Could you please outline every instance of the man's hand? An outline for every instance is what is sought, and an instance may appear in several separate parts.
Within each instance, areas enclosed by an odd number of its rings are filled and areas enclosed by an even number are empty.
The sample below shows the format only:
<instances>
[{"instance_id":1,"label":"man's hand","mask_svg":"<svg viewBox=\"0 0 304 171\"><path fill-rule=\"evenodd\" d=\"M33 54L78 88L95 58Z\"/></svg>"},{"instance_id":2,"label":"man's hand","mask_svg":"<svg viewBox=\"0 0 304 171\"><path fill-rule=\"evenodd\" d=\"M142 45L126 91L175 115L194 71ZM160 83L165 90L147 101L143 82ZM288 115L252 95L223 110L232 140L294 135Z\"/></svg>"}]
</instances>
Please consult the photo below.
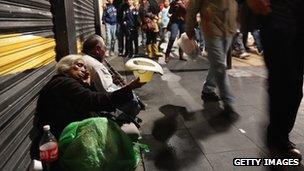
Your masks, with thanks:
<instances>
[{"instance_id":1,"label":"man's hand","mask_svg":"<svg viewBox=\"0 0 304 171\"><path fill-rule=\"evenodd\" d=\"M271 12L270 4L269 0L246 0L249 7L253 12L254 13L256 14L267 15Z\"/></svg>"},{"instance_id":2,"label":"man's hand","mask_svg":"<svg viewBox=\"0 0 304 171\"><path fill-rule=\"evenodd\" d=\"M119 85L125 85L126 83L125 78L124 80L121 76L114 74L112 76L113 82L114 84Z\"/></svg>"},{"instance_id":3,"label":"man's hand","mask_svg":"<svg viewBox=\"0 0 304 171\"><path fill-rule=\"evenodd\" d=\"M139 78L135 78L137 79L133 80L127 84L124 88L128 89L129 90L133 90L137 88L139 88L146 84L146 82L140 82L140 79Z\"/></svg>"}]
</instances>

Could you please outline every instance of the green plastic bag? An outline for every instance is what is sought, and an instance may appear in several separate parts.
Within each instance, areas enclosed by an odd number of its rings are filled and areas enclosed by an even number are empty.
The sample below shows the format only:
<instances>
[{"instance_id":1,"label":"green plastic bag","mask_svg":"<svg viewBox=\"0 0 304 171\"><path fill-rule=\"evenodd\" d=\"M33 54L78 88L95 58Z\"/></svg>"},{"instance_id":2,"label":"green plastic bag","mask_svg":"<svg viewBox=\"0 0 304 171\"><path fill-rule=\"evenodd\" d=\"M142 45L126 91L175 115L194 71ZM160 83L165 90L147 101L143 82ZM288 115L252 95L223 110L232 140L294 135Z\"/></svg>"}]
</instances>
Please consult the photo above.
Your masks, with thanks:
<instances>
[{"instance_id":1,"label":"green plastic bag","mask_svg":"<svg viewBox=\"0 0 304 171\"><path fill-rule=\"evenodd\" d=\"M62 170L81 171L98 171L131 170L135 170L140 161L139 147L133 144L127 135L121 130L117 124L105 118L91 118L78 122L74 122L68 125L63 131L59 140L59 154L60 166Z\"/></svg>"}]
</instances>

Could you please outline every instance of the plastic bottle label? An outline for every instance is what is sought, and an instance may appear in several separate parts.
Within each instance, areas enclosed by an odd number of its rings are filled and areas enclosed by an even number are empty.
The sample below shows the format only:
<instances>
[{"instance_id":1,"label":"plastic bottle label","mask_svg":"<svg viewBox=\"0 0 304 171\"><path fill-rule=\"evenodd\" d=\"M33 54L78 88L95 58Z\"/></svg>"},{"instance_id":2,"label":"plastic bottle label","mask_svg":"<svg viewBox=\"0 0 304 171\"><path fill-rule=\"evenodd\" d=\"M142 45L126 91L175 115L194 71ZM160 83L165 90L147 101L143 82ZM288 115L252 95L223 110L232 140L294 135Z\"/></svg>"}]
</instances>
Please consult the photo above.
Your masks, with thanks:
<instances>
[{"instance_id":1,"label":"plastic bottle label","mask_svg":"<svg viewBox=\"0 0 304 171\"><path fill-rule=\"evenodd\" d=\"M58 146L56 142L50 142L46 143L39 147L40 153L40 160L43 162L48 162L46 163L52 162L58 159Z\"/></svg>"}]
</instances>

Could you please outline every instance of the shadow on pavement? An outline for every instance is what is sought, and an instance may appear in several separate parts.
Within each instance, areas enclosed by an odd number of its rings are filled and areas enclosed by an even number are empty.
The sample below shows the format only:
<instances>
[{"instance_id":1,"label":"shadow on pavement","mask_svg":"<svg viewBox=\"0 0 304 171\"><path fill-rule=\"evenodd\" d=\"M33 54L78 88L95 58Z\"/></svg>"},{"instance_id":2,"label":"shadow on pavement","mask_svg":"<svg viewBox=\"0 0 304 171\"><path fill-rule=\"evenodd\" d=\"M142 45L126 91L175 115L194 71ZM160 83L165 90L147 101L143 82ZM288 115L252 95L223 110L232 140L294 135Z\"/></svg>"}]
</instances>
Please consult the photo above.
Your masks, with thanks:
<instances>
[{"instance_id":1,"label":"shadow on pavement","mask_svg":"<svg viewBox=\"0 0 304 171\"><path fill-rule=\"evenodd\" d=\"M227 112L223 110L220 108L220 104L217 102L214 102L210 103L204 103L204 110L202 110L202 114L205 118L210 127L217 132L222 132L228 130L234 122L236 122L239 118L239 114L235 112Z\"/></svg>"},{"instance_id":2,"label":"shadow on pavement","mask_svg":"<svg viewBox=\"0 0 304 171\"><path fill-rule=\"evenodd\" d=\"M190 138L191 140L189 133L185 130L177 131L178 127L178 119L180 114L185 120L192 118L193 114L188 112L186 108L184 107L167 104L159 108L159 111L165 115L161 118L155 121L152 130L152 136L154 140L150 139L151 147L153 152L149 156L150 160L152 160L156 168L164 170L179 170L188 166L197 161L199 155L201 155L201 151L199 149L196 145L194 141L188 142ZM176 156L183 150L183 155ZM174 135L177 137L170 139ZM192 151L190 153L186 151Z\"/></svg>"},{"instance_id":3,"label":"shadow on pavement","mask_svg":"<svg viewBox=\"0 0 304 171\"><path fill-rule=\"evenodd\" d=\"M227 113L221 108L219 103L204 103L204 110L200 111L192 112L188 112L186 107L172 105L168 104L160 107L159 111L165 115L163 117L155 121L152 130L152 137L154 140L150 139L150 140L154 153L149 155L149 159L153 162L155 167L159 169L166 170L180 170L189 166L197 165L197 161L202 154L201 151L195 142L191 138L191 136L187 130L178 130L178 122L181 117L186 121L190 121L195 119L194 115L200 113L204 116L204 120L201 124L202 126L200 129L201 133L199 134L202 139L206 138L211 135L226 131L230 128L232 124L238 120L239 116L237 113ZM178 135L180 131L184 131L187 135L187 137ZM183 152L183 155L178 155L180 150ZM178 136L177 142L175 136ZM186 151L191 151L191 153L187 153ZM190 140L186 140L182 138L190 139ZM187 160L187 164L185 164L185 160ZM185 159L189 157L189 160Z\"/></svg>"},{"instance_id":4,"label":"shadow on pavement","mask_svg":"<svg viewBox=\"0 0 304 171\"><path fill-rule=\"evenodd\" d=\"M180 167L178 159L176 155L176 153L173 147L168 146L164 146L166 147L161 148L155 156L154 159L155 166L158 168L168 170L178 170L179 166Z\"/></svg>"},{"instance_id":5,"label":"shadow on pavement","mask_svg":"<svg viewBox=\"0 0 304 171\"><path fill-rule=\"evenodd\" d=\"M177 118L179 114L185 112L187 108L178 106L170 105L164 105L159 108L160 112L164 113L164 117L159 119L155 121L152 130L152 134L155 139L161 142L165 142L176 132L177 128Z\"/></svg>"}]
</instances>

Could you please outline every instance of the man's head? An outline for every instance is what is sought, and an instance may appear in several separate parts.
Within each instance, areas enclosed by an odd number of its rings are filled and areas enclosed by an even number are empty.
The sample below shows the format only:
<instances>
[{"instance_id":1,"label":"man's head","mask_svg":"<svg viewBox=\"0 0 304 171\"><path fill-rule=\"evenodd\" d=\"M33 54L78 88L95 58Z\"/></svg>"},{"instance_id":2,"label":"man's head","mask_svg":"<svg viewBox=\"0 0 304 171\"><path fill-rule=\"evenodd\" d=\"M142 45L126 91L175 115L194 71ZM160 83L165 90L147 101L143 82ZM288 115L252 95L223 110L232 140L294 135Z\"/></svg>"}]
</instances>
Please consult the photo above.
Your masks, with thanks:
<instances>
[{"instance_id":1,"label":"man's head","mask_svg":"<svg viewBox=\"0 0 304 171\"><path fill-rule=\"evenodd\" d=\"M89 83L89 74L87 70L82 56L80 55L69 55L64 57L57 63L56 68L57 73L60 74L66 75L71 77L82 83Z\"/></svg>"},{"instance_id":2,"label":"man's head","mask_svg":"<svg viewBox=\"0 0 304 171\"><path fill-rule=\"evenodd\" d=\"M104 61L103 60L105 56L106 46L104 42L103 38L97 35L92 35L85 40L83 44L83 48L82 52L86 54L91 56L100 61Z\"/></svg>"}]
</instances>

